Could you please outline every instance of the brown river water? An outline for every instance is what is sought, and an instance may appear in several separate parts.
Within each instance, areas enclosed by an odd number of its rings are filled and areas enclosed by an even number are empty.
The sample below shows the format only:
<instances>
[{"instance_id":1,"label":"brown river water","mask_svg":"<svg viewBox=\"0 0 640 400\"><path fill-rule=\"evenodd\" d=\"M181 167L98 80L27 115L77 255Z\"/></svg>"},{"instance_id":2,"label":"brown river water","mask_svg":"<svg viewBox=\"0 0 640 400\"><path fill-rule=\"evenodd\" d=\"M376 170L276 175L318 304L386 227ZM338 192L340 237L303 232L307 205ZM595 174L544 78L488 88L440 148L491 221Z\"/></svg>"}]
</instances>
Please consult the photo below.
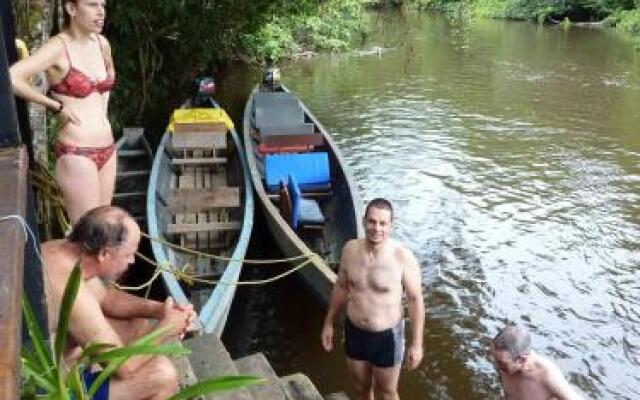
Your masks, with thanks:
<instances>
[{"instance_id":1,"label":"brown river water","mask_svg":"<svg viewBox=\"0 0 640 400\"><path fill-rule=\"evenodd\" d=\"M576 29L564 30L534 24L488 20L460 25L439 17L412 14L372 16L374 32L360 50L333 56L326 55L281 65L283 80L331 131L347 160L363 198L388 197L398 209L394 235L415 252L421 264L426 307L425 358L419 370L401 376L400 394L403 399L496 399L501 394L488 351L488 341L505 322L520 323L532 331L535 350L554 359L570 381L590 399L640 399L640 90L640 52L615 32ZM341 349L329 355L320 349L319 333L324 311L313 302L299 280L292 278L263 288L240 289L224 339L235 356L263 350L280 375L301 371L309 376L324 393L350 389ZM239 117L248 92L259 73L233 66L220 83L222 103ZM258 224L251 256L278 256L263 227ZM269 276L275 271L248 269L243 277Z\"/></svg>"}]
</instances>

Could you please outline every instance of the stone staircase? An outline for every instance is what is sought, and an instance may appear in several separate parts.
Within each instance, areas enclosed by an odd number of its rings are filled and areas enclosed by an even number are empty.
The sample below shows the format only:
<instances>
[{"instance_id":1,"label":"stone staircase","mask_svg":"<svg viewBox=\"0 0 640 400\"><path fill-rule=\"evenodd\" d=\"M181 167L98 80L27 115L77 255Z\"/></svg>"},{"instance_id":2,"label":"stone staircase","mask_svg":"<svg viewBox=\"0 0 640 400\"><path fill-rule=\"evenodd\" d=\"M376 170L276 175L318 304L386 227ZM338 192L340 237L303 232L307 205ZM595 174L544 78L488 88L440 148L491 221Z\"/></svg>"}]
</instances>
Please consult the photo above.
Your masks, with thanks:
<instances>
[{"instance_id":1,"label":"stone staircase","mask_svg":"<svg viewBox=\"0 0 640 400\"><path fill-rule=\"evenodd\" d=\"M232 360L229 354L219 338L214 335L202 335L184 341L183 345L192 352L187 358L174 359L173 361L179 373L181 387L188 386L199 380L226 375L252 375L264 378L268 381L263 384L251 386L233 391L227 391L198 398L197 400L349 400L345 393L333 393L323 397L318 391L308 377L300 372L279 378L262 352Z\"/></svg>"}]
</instances>

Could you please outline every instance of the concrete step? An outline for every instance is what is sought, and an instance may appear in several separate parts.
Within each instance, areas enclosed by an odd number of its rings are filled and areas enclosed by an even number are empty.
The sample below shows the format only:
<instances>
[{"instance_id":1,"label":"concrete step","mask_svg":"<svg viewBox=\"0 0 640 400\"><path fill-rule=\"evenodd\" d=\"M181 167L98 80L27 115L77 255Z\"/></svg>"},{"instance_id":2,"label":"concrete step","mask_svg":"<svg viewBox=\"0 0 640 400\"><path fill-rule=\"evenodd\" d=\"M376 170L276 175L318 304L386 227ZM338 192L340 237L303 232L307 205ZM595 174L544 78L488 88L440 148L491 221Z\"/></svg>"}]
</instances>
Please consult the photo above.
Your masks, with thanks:
<instances>
[{"instance_id":1,"label":"concrete step","mask_svg":"<svg viewBox=\"0 0 640 400\"><path fill-rule=\"evenodd\" d=\"M348 396L343 392L337 392L326 395L324 398L324 400L350 400Z\"/></svg>"},{"instance_id":2,"label":"concrete step","mask_svg":"<svg viewBox=\"0 0 640 400\"><path fill-rule=\"evenodd\" d=\"M288 400L324 400L323 398L307 376L301 373L296 373L281 378L281 382L284 388Z\"/></svg>"},{"instance_id":3,"label":"concrete step","mask_svg":"<svg viewBox=\"0 0 640 400\"><path fill-rule=\"evenodd\" d=\"M179 357L181 358L171 359L177 371L179 380L179 388L180 390L197 383L197 380L195 374L187 357ZM201 396L192 399L195 400L202 400L205 398Z\"/></svg>"},{"instance_id":4,"label":"concrete step","mask_svg":"<svg viewBox=\"0 0 640 400\"><path fill-rule=\"evenodd\" d=\"M263 353L257 353L235 360L236 366L240 374L258 376L266 379L268 383L248 387L249 392L253 395L254 399L267 400L286 400L285 392L279 379L272 367L266 358Z\"/></svg>"},{"instance_id":5,"label":"concrete step","mask_svg":"<svg viewBox=\"0 0 640 400\"><path fill-rule=\"evenodd\" d=\"M238 375L238 371L229 354L220 340L217 336L211 334L198 336L184 341L184 345L191 350L189 360L198 381L214 377L229 375ZM250 393L246 388L236 390L223 392L219 394L212 394L204 397L208 400L252 400L253 398Z\"/></svg>"}]
</instances>

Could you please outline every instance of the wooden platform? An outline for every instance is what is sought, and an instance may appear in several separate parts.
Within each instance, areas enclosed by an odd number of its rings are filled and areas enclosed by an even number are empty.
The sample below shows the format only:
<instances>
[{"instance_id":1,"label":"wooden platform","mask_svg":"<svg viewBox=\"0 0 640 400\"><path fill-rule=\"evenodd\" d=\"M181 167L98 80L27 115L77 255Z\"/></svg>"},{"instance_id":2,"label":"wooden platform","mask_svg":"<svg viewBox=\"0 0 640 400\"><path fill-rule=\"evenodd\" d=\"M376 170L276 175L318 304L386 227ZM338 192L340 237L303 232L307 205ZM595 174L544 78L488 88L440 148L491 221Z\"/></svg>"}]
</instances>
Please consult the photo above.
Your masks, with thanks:
<instances>
[{"instance_id":1,"label":"wooden platform","mask_svg":"<svg viewBox=\"0 0 640 400\"><path fill-rule=\"evenodd\" d=\"M22 228L13 220L0 222L0 278L0 304L2 308L0 315L0 368L0 400L11 400L19 398L18 390L19 376L19 353L21 344L20 335L21 312L20 308L23 283L23 272L25 240ZM0 176L0 186L2 190L0 197L0 216L19 215L24 218L26 214L28 155L24 148L0 149L0 168L3 172Z\"/></svg>"}]
</instances>

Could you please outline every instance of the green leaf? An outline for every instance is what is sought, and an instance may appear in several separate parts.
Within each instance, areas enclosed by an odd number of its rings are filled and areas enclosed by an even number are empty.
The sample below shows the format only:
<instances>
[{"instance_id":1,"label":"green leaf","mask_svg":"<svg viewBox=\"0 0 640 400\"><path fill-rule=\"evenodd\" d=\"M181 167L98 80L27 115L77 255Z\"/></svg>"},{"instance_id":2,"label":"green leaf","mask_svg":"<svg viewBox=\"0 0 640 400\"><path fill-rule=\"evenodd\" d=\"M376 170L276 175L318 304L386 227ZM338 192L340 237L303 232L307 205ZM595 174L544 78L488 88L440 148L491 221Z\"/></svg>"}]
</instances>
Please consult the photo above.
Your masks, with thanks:
<instances>
[{"instance_id":1,"label":"green leaf","mask_svg":"<svg viewBox=\"0 0 640 400\"><path fill-rule=\"evenodd\" d=\"M110 360L109 364L107 365L92 384L88 391L89 399L93 396L103 382L117 370L132 355L129 355L125 357L121 357ZM133 346L150 345L155 340L168 331L171 327L167 326L156 329L129 345L122 348L116 349L117 350L129 348Z\"/></svg>"},{"instance_id":2,"label":"green leaf","mask_svg":"<svg viewBox=\"0 0 640 400\"><path fill-rule=\"evenodd\" d=\"M80 366L76 365L69 371L68 380L68 386L72 393L74 398L79 400L85 398L85 393L86 393L84 385L80 377Z\"/></svg>"},{"instance_id":3,"label":"green leaf","mask_svg":"<svg viewBox=\"0 0 640 400\"><path fill-rule=\"evenodd\" d=\"M242 388L247 386L266 382L266 380L262 378L254 376L246 376L241 375L237 376L226 376L205 380L197 383L182 390L178 393L167 400L187 400L199 395L210 393L225 391Z\"/></svg>"},{"instance_id":4,"label":"green leaf","mask_svg":"<svg viewBox=\"0 0 640 400\"><path fill-rule=\"evenodd\" d=\"M176 342L162 345L145 345L147 344L139 345L130 345L105 352L102 353L92 358L92 363L97 363L115 360L121 357L128 358L138 355L148 354L165 355L171 357L177 357L185 355L189 353L189 351Z\"/></svg>"},{"instance_id":5,"label":"green leaf","mask_svg":"<svg viewBox=\"0 0 640 400\"><path fill-rule=\"evenodd\" d=\"M23 294L22 303L22 310L24 315L24 319L31 341L31 343L38 359L38 363L42 371L47 370L53 366L53 363L51 355L51 351L47 342L44 338L42 331L39 326L33 310L27 298ZM54 379L53 374L49 378Z\"/></svg>"},{"instance_id":6,"label":"green leaf","mask_svg":"<svg viewBox=\"0 0 640 400\"><path fill-rule=\"evenodd\" d=\"M165 326L161 327L158 327L144 336L138 339L131 343L131 345L135 345L150 344L157 339L166 333L170 331L171 326Z\"/></svg>"},{"instance_id":7,"label":"green leaf","mask_svg":"<svg viewBox=\"0 0 640 400\"><path fill-rule=\"evenodd\" d=\"M88 399L92 399L95 394L104 381L106 381L126 360L125 358L121 358L110 364L106 366L93 382L87 392Z\"/></svg>"},{"instance_id":8,"label":"green leaf","mask_svg":"<svg viewBox=\"0 0 640 400\"><path fill-rule=\"evenodd\" d=\"M36 368L30 362L23 358L22 361L22 368L21 372L22 376L28 379L30 378L34 380L38 386L50 393L55 393L57 389L56 386L56 382L51 382L47 375L44 374Z\"/></svg>"},{"instance_id":9,"label":"green leaf","mask_svg":"<svg viewBox=\"0 0 640 400\"><path fill-rule=\"evenodd\" d=\"M94 357L99 354L115 347L116 346L112 344L98 343L92 343L84 347L79 359L84 361L88 360L92 357Z\"/></svg>"},{"instance_id":10,"label":"green leaf","mask_svg":"<svg viewBox=\"0 0 640 400\"><path fill-rule=\"evenodd\" d=\"M55 349L55 359L58 365L60 364L66 345L69 324L72 308L76 298L81 281L81 277L80 260L74 265L74 267L67 282L64 293L59 314L59 320L56 333L54 351Z\"/></svg>"}]
</instances>

